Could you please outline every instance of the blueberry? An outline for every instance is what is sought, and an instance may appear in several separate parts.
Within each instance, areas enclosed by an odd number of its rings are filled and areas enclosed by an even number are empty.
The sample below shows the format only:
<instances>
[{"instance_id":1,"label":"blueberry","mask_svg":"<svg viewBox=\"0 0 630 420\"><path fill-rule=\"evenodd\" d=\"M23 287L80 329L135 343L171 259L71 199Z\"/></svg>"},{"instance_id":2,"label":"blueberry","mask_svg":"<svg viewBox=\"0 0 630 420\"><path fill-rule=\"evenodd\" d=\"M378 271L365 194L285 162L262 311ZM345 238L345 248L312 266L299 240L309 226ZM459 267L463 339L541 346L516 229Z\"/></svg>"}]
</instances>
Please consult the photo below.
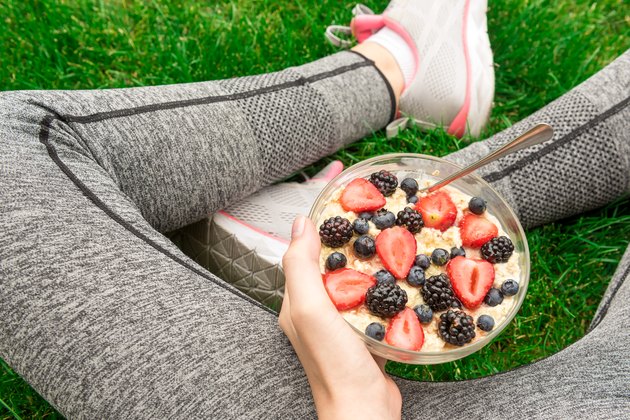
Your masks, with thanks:
<instances>
[{"instance_id":1,"label":"blueberry","mask_svg":"<svg viewBox=\"0 0 630 420\"><path fill-rule=\"evenodd\" d=\"M516 281L512 279L507 279L509 280L505 280L501 286L501 292L502 292L504 296L511 296L516 295L519 289L519 285Z\"/></svg>"},{"instance_id":2,"label":"blueberry","mask_svg":"<svg viewBox=\"0 0 630 420\"><path fill-rule=\"evenodd\" d=\"M450 260L450 256L449 252L444 249L440 248L436 248L432 253L431 257L431 261L436 265L439 266L443 266Z\"/></svg>"},{"instance_id":3,"label":"blueberry","mask_svg":"<svg viewBox=\"0 0 630 420\"><path fill-rule=\"evenodd\" d=\"M406 178L401 182L400 187L407 195L407 196L411 196L416 194L418 190L418 184L416 180L412 178Z\"/></svg>"},{"instance_id":4,"label":"blueberry","mask_svg":"<svg viewBox=\"0 0 630 420\"><path fill-rule=\"evenodd\" d=\"M394 276L388 271L384 269L382 269L375 273L374 275L375 279L376 277L377 283L384 283L388 282L391 283L395 283L396 281Z\"/></svg>"},{"instance_id":5,"label":"blueberry","mask_svg":"<svg viewBox=\"0 0 630 420\"><path fill-rule=\"evenodd\" d=\"M424 324L427 324L431 322L433 318L433 312L431 308L427 305L426 304L422 304L413 308L414 311L420 322Z\"/></svg>"},{"instance_id":6,"label":"blueberry","mask_svg":"<svg viewBox=\"0 0 630 420\"><path fill-rule=\"evenodd\" d=\"M373 322L366 327L365 333L366 335L379 341L383 340L385 336L385 327L381 324L377 322Z\"/></svg>"},{"instance_id":7,"label":"blueberry","mask_svg":"<svg viewBox=\"0 0 630 420\"><path fill-rule=\"evenodd\" d=\"M367 235L362 235L356 239L353 245L354 251L357 256L361 258L370 258L375 254L376 250L375 241L371 236Z\"/></svg>"},{"instance_id":8,"label":"blueberry","mask_svg":"<svg viewBox=\"0 0 630 420\"><path fill-rule=\"evenodd\" d=\"M359 213L358 217L364 219L368 221L374 216L374 213L370 212L363 212Z\"/></svg>"},{"instance_id":9,"label":"blueberry","mask_svg":"<svg viewBox=\"0 0 630 420\"><path fill-rule=\"evenodd\" d=\"M484 302L488 305L493 307L498 305L502 303L504 297L502 292L499 289L495 288L491 288L488 292L484 299Z\"/></svg>"},{"instance_id":10,"label":"blueberry","mask_svg":"<svg viewBox=\"0 0 630 420\"><path fill-rule=\"evenodd\" d=\"M410 270L407 277L407 282L412 286L420 286L424 285L425 281L425 275L424 271L421 267L415 266L413 266Z\"/></svg>"},{"instance_id":11,"label":"blueberry","mask_svg":"<svg viewBox=\"0 0 630 420\"><path fill-rule=\"evenodd\" d=\"M425 270L428 269L431 263L430 259L427 255L423 254L420 254L415 256L414 265L420 267Z\"/></svg>"},{"instance_id":12,"label":"blueberry","mask_svg":"<svg viewBox=\"0 0 630 420\"><path fill-rule=\"evenodd\" d=\"M413 196L407 196L407 203L414 204L416 204L418 201L418 197L415 195L411 195Z\"/></svg>"},{"instance_id":13,"label":"blueberry","mask_svg":"<svg viewBox=\"0 0 630 420\"><path fill-rule=\"evenodd\" d=\"M454 247L452 248L451 249L451 253L450 258L452 259L458 256L462 256L465 257L466 255L465 251L463 247Z\"/></svg>"},{"instance_id":14,"label":"blueberry","mask_svg":"<svg viewBox=\"0 0 630 420\"><path fill-rule=\"evenodd\" d=\"M347 257L342 253L338 252L334 252L328 256L326 260L326 267L330 270L336 270L345 267L347 263Z\"/></svg>"},{"instance_id":15,"label":"blueberry","mask_svg":"<svg viewBox=\"0 0 630 420\"><path fill-rule=\"evenodd\" d=\"M470 201L469 202L469 210L473 213L477 215L480 215L485 212L486 208L486 201L483 199L479 197L472 197Z\"/></svg>"},{"instance_id":16,"label":"blueberry","mask_svg":"<svg viewBox=\"0 0 630 420\"><path fill-rule=\"evenodd\" d=\"M360 235L362 235L368 233L369 229L369 225L367 220L362 218L357 218L353 223L353 228L356 233Z\"/></svg>"},{"instance_id":17,"label":"blueberry","mask_svg":"<svg viewBox=\"0 0 630 420\"><path fill-rule=\"evenodd\" d=\"M483 315L479 316L476 323L477 327L483 331L489 332L490 331L494 328L495 322L493 318L491 316L487 315Z\"/></svg>"},{"instance_id":18,"label":"blueberry","mask_svg":"<svg viewBox=\"0 0 630 420\"><path fill-rule=\"evenodd\" d=\"M396 220L396 216L393 213L386 210L380 210L374 217L373 215L372 221L377 228L381 230L394 226Z\"/></svg>"}]
</instances>

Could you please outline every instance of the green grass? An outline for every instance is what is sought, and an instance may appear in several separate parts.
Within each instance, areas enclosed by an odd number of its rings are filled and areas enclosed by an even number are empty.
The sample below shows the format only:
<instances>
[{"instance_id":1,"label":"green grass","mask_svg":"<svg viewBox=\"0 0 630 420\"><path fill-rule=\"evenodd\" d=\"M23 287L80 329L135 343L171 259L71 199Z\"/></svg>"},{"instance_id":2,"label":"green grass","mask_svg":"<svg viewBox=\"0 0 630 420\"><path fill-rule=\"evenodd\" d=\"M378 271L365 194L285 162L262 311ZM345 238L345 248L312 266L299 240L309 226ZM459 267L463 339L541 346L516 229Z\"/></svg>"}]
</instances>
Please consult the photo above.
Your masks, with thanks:
<instances>
[{"instance_id":1,"label":"green grass","mask_svg":"<svg viewBox=\"0 0 630 420\"><path fill-rule=\"evenodd\" d=\"M352 4L335 1L306 1L280 2L248 0L213 3L205 1L34 1L0 1L0 89L90 89L189 82L268 72L311 61L335 51L324 42L322 32L327 24L349 22ZM438 366L420 367L389 363L389 371L405 377L426 380L471 378L498 372L545 357L578 340L584 333L630 236L630 201L628 197L599 210L527 232L532 254L532 277L526 303L510 327L488 347L461 361ZM593 4L583 0L534 1L520 0L492 0L489 12L489 29L496 62L496 103L486 135L499 131L564 93L620 55L630 44L630 19L623 1L604 0ZM311 173L330 159L340 158L348 165L381 153L403 151L444 155L474 140L456 141L439 130L429 133L411 130L388 142L379 132L306 169ZM60 415L4 363L0 361L0 418L56 418ZM386 2L369 2L369 6L380 11Z\"/></svg>"}]
</instances>

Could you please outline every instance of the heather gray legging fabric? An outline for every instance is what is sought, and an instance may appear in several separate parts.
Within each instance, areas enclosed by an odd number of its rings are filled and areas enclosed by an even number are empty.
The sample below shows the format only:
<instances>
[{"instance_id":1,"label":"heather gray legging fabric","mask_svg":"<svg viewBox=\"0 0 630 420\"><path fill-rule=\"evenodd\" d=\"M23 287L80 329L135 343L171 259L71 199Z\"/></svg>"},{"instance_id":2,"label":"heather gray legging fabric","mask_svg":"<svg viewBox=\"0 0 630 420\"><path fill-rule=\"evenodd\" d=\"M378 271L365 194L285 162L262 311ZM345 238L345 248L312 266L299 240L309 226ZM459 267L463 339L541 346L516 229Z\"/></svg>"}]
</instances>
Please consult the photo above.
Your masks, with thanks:
<instances>
[{"instance_id":1,"label":"heather gray legging fabric","mask_svg":"<svg viewBox=\"0 0 630 420\"><path fill-rule=\"evenodd\" d=\"M0 227L0 355L65 416L80 418L307 418L315 416L309 388L297 358L277 325L277 315L197 266L159 233L188 224L386 124L393 115L391 90L371 62L346 51L303 66L268 75L184 85L98 91L56 91L12 92L0 94ZM605 204L630 190L629 131L630 53L625 54L602 72L520 124L482 143L475 144L450 157L460 162L468 161L526 128L533 120L553 123L557 133L553 141L502 160L483 173L504 193L528 227ZM630 251L626 252L600 308L593 330L571 347L538 363L488 378L456 383L422 383L399 380L406 417L454 418L465 405L467 417L620 417L628 413L630 375L628 321Z\"/></svg>"}]
</instances>

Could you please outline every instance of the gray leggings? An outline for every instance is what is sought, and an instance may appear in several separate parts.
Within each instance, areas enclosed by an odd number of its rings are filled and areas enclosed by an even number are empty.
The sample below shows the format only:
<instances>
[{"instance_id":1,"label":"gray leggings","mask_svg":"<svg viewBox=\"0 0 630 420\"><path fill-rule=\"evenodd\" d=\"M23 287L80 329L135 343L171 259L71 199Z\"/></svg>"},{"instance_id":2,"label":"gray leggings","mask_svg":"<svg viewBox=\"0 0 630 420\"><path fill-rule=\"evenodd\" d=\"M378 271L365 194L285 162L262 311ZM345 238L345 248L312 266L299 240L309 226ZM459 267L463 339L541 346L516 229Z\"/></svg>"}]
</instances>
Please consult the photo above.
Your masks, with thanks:
<instances>
[{"instance_id":1,"label":"gray leggings","mask_svg":"<svg viewBox=\"0 0 630 420\"><path fill-rule=\"evenodd\" d=\"M278 326L275 313L194 264L160 233L182 227L384 126L394 115L392 91L373 63L356 54L344 52L298 67L267 75L183 85L97 91L47 91L0 93L0 231L0 356L64 415L80 418L307 418L316 416L308 385L298 360ZM552 142L509 156L482 172L506 197L529 227L600 206L630 191L630 98L630 56L628 52L598 74L531 117L488 140L472 145L449 157L463 164L526 129L533 121L549 121L558 133ZM630 298L630 253L628 249L599 308L591 332L570 347L537 363L490 377L460 382L428 383L398 380L404 399L403 414L410 417L453 418L461 414L453 401L466 401L467 417L583 417L620 418L630 411L630 311L626 303Z\"/></svg>"}]
</instances>

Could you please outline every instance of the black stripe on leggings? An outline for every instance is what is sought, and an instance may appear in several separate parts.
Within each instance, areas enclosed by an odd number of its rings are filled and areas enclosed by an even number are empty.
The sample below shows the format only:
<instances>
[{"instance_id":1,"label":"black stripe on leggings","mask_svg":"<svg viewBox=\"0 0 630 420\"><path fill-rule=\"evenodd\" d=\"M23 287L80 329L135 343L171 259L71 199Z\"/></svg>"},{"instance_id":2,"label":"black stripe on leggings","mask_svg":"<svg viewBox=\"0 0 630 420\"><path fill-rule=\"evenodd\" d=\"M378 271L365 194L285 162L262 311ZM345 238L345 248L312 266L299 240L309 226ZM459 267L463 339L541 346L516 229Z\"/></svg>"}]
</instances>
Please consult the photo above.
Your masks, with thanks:
<instances>
[{"instance_id":1,"label":"black stripe on leggings","mask_svg":"<svg viewBox=\"0 0 630 420\"><path fill-rule=\"evenodd\" d=\"M62 116L49 108L38 104L52 114L44 117L40 124L39 141L44 144L50 157L60 169L82 192L89 199L107 215L137 237L164 255L195 273L264 310L277 316L276 312L230 285L209 274L207 270L192 265L148 237L112 210L71 171L67 165L62 161L50 139L50 129L54 121L58 120L62 122L89 123L162 110L166 110L204 104L237 100L306 84L334 76L363 67L373 66L372 61L366 60L337 68L333 70L316 74L305 78L301 77L293 81L230 95L213 96L181 101L174 101L92 114L83 116L66 115Z\"/></svg>"},{"instance_id":2,"label":"black stripe on leggings","mask_svg":"<svg viewBox=\"0 0 630 420\"><path fill-rule=\"evenodd\" d=\"M488 174L482 178L488 182L495 182L501 180L515 171L522 169L529 164L556 150L565 144L573 140L595 126L624 109L630 102L630 97L628 97L584 124L578 127L563 137L552 143L529 155L509 166L499 171Z\"/></svg>"}]
</instances>

